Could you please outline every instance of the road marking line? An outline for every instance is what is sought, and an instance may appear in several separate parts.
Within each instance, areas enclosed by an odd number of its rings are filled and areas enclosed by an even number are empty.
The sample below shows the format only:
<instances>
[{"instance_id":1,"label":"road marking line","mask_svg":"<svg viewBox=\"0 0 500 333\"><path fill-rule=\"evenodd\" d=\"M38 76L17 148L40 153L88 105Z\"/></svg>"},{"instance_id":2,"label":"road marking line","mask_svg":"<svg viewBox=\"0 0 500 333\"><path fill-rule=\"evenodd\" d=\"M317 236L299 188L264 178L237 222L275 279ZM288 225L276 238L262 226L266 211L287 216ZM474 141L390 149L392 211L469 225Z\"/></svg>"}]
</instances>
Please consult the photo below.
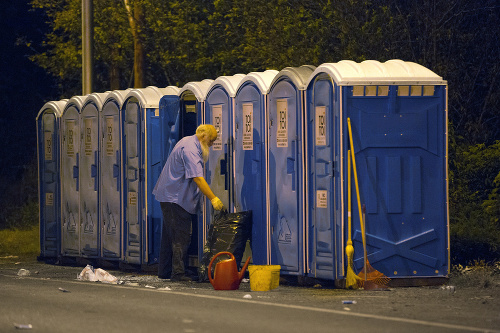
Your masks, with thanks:
<instances>
[{"instance_id":1,"label":"road marking line","mask_svg":"<svg viewBox=\"0 0 500 333\"><path fill-rule=\"evenodd\" d=\"M95 286L108 287L117 287L126 289L161 293L210 299L254 304L293 309L318 312L371 319L397 322L420 325L467 331L491 333L500 333L500 330L489 329L459 325L442 323L431 322L422 320L410 319L378 315L349 312L337 310L295 305L271 303L267 302L218 296L210 295L195 294L177 291L169 291L153 289L141 287L130 287L126 285L121 285L106 283L98 283L87 281L79 281L52 279L45 279L33 277L22 277L0 274L1 275L7 277L59 282L75 284L81 284L83 283Z\"/></svg>"},{"instance_id":2,"label":"road marking line","mask_svg":"<svg viewBox=\"0 0 500 333\"><path fill-rule=\"evenodd\" d=\"M466 326L451 324L431 322L420 320L392 317L381 315L377 315L358 313L348 312L337 310L295 305L271 303L244 299L236 299L232 298L209 295L192 294L183 292L171 291L160 291L166 293L172 293L177 295L192 296L196 297L238 302L245 303L250 303L291 309L311 311L342 315L348 316L359 317L370 319L382 320L398 322L421 325L445 328L451 329L472 331L479 332L492 332L500 333L500 330L493 330L489 329ZM155 291L154 289L149 291Z\"/></svg>"}]
</instances>

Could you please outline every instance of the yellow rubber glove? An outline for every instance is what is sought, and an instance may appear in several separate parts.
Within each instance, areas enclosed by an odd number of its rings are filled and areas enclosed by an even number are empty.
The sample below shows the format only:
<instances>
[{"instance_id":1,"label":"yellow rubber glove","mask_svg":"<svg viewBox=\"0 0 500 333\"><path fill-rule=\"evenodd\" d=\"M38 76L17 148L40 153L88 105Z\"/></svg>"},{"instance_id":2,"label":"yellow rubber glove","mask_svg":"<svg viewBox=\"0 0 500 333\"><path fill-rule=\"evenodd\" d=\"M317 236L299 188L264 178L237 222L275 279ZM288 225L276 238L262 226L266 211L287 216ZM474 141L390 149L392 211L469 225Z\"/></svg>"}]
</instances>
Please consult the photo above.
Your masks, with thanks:
<instances>
[{"instance_id":1,"label":"yellow rubber glove","mask_svg":"<svg viewBox=\"0 0 500 333\"><path fill-rule=\"evenodd\" d=\"M218 197L214 197L211 201L212 204L214 209L219 211L224 209L224 206L222 202Z\"/></svg>"}]
</instances>

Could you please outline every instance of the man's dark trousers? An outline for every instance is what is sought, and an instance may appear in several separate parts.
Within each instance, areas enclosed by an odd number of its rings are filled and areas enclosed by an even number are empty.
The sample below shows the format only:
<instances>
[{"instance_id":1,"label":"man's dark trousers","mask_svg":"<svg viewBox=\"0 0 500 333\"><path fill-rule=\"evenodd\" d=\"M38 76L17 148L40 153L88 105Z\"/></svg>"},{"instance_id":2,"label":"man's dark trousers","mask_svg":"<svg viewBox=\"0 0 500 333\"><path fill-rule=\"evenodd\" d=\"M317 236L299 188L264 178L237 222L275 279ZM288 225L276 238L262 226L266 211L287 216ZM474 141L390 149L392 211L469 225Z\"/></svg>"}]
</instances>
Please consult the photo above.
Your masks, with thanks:
<instances>
[{"instance_id":1,"label":"man's dark trousers","mask_svg":"<svg viewBox=\"0 0 500 333\"><path fill-rule=\"evenodd\" d=\"M160 204L163 215L163 224L161 241L159 258L158 277L163 278L178 278L185 275L185 263L187 258L187 254L191 239L192 227L192 215L175 203L161 202Z\"/></svg>"}]
</instances>

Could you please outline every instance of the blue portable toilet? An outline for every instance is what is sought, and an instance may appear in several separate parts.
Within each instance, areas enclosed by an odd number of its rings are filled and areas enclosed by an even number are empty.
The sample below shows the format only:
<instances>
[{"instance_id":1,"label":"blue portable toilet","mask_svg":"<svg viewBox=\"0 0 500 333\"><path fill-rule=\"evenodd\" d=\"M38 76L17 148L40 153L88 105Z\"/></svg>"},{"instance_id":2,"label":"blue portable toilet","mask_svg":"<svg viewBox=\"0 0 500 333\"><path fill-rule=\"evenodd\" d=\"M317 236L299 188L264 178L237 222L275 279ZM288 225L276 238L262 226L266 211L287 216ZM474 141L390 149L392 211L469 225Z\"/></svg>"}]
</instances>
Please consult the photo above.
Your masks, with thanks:
<instances>
[{"instance_id":1,"label":"blue portable toilet","mask_svg":"<svg viewBox=\"0 0 500 333\"><path fill-rule=\"evenodd\" d=\"M180 90L178 94L179 100L179 108L176 117L175 125L171 129L169 144L169 153L178 141L185 136L194 135L197 127L204 122L205 97L213 80L209 79L199 81L187 82ZM202 212L197 219L192 220L192 239L190 247L188 250L188 265L192 267L198 267L200 258L203 256L203 247L206 241L207 234L206 221L206 217ZM175 111L172 110L170 112L172 116Z\"/></svg>"},{"instance_id":2,"label":"blue portable toilet","mask_svg":"<svg viewBox=\"0 0 500 333\"><path fill-rule=\"evenodd\" d=\"M87 96L73 96L66 105L62 114L60 127L61 143L60 165L61 185L61 255L67 257L80 257L80 194L79 190L80 182L79 178L80 132L80 111Z\"/></svg>"},{"instance_id":3,"label":"blue portable toilet","mask_svg":"<svg viewBox=\"0 0 500 333\"><path fill-rule=\"evenodd\" d=\"M164 154L162 164L162 168L165 163L169 155L175 144L179 139L179 134L177 128L179 121L180 99L178 94L181 89L177 88L177 95L170 94L164 95L160 100L159 106L162 128L163 128L162 135L162 143L164 146Z\"/></svg>"},{"instance_id":4,"label":"blue portable toilet","mask_svg":"<svg viewBox=\"0 0 500 333\"><path fill-rule=\"evenodd\" d=\"M354 149L359 184L361 204L366 204L366 235L368 260L374 268L391 278L426 277L443 277L449 273L449 253L447 176L447 82L424 66L399 60L390 60L384 63L369 60L358 64L352 61L324 64L316 69L309 82L306 120L308 136L307 151L308 228L309 254L308 263L310 276L331 279L342 279L345 275L344 249L347 238L347 149ZM355 187L352 179L352 222L355 271L359 272L363 266L363 246ZM346 118L350 118L354 147L350 147Z\"/></svg>"},{"instance_id":5,"label":"blue portable toilet","mask_svg":"<svg viewBox=\"0 0 500 333\"><path fill-rule=\"evenodd\" d=\"M41 108L36 118L37 131L38 179L39 207L40 245L40 259L57 258L60 253L60 236L61 238L60 209L60 156L60 137L59 133L60 119L67 101L66 100L48 102Z\"/></svg>"},{"instance_id":6,"label":"blue portable toilet","mask_svg":"<svg viewBox=\"0 0 500 333\"><path fill-rule=\"evenodd\" d=\"M99 156L99 141L100 143L99 116L108 93L91 93L84 101L80 114L80 131L81 135L79 161L79 176L80 182L79 186L80 198L80 255L83 257L96 258L100 256L100 238L101 234L100 230L99 207L99 169L100 165Z\"/></svg>"},{"instance_id":7,"label":"blue portable toilet","mask_svg":"<svg viewBox=\"0 0 500 333\"><path fill-rule=\"evenodd\" d=\"M303 118L306 84L315 67L313 66L306 65L299 67L288 67L280 71L273 80L269 94L269 114L268 133L269 160L268 164L270 237L270 263L281 265L281 273L291 275L302 275L304 267L304 250L305 237L304 233L305 213L304 205L303 126Z\"/></svg>"},{"instance_id":8,"label":"blue portable toilet","mask_svg":"<svg viewBox=\"0 0 500 333\"><path fill-rule=\"evenodd\" d=\"M212 145L208 161L205 167L206 179L214 194L222 201L224 205L229 211L233 211L233 200L231 196L232 180L234 179L233 168L234 163L232 159L232 140L233 136L232 115L234 108L234 98L236 94L236 88L245 75L241 74L237 74L233 76L222 76L213 81L208 90L205 101L205 123L214 125L217 130L218 134L216 141ZM206 198L205 211L206 218L210 218L213 214L213 209L211 204Z\"/></svg>"},{"instance_id":9,"label":"blue portable toilet","mask_svg":"<svg viewBox=\"0 0 500 333\"><path fill-rule=\"evenodd\" d=\"M270 233L267 212L267 161L268 144L267 135L268 96L271 82L279 72L275 70L267 70L263 72L251 72L240 81L235 98L234 121L234 145L233 149L235 174L234 181L234 211L252 211L252 233L251 240L252 260L254 264L261 265L268 264L269 248L268 236Z\"/></svg>"},{"instance_id":10,"label":"blue portable toilet","mask_svg":"<svg viewBox=\"0 0 500 333\"><path fill-rule=\"evenodd\" d=\"M155 186L170 151L169 141L171 134L171 124L169 108L161 108L162 101L169 101L168 106L173 107L178 104L178 94L180 89L175 86L169 86L165 88L161 88L152 86L146 87L155 91L160 97L158 112L155 115L154 122L151 121L151 126L149 135L151 144L147 148L151 160L150 175L147 185L149 189L146 193L147 199L147 205L153 209L148 209L152 217L148 217L148 221L152 223L154 232L154 236L149 238L148 250L154 257L149 259L149 263L156 263L159 258L162 224L162 220L163 216L159 202L155 200L152 191Z\"/></svg>"},{"instance_id":11,"label":"blue portable toilet","mask_svg":"<svg viewBox=\"0 0 500 333\"><path fill-rule=\"evenodd\" d=\"M195 81L186 83L180 90L178 95L180 104L177 116L176 124L172 130L172 137L174 141L170 143L170 149L172 149L176 142L183 137L196 134L195 133L197 126L205 122L205 116L204 112L206 95L213 81L210 79L205 79L201 81Z\"/></svg>"},{"instance_id":12,"label":"blue portable toilet","mask_svg":"<svg viewBox=\"0 0 500 333\"><path fill-rule=\"evenodd\" d=\"M105 260L120 260L122 256L122 219L121 190L122 186L121 177L122 173L121 152L121 130L120 121L121 109L126 95L130 89L128 90L116 90L109 93L104 102L100 114L100 131L102 135L100 142L99 155L100 167L99 171L100 185L99 193L100 225L100 257Z\"/></svg>"},{"instance_id":13,"label":"blue portable toilet","mask_svg":"<svg viewBox=\"0 0 500 333\"><path fill-rule=\"evenodd\" d=\"M174 86L169 86L164 88L153 86L148 86L147 89L151 89L161 96L169 95L174 96L176 96L178 93L180 89L178 87Z\"/></svg>"},{"instance_id":14,"label":"blue portable toilet","mask_svg":"<svg viewBox=\"0 0 500 333\"><path fill-rule=\"evenodd\" d=\"M159 103L164 94L177 95L178 91L177 87L167 87L162 90L155 87L149 87L142 89L132 89L127 93L122 108L122 132L123 190L124 254L123 259L124 263L144 265L153 264L158 261L161 232L161 221L162 215L160 205L152 196L152 191L163 166L162 142Z\"/></svg>"}]
</instances>

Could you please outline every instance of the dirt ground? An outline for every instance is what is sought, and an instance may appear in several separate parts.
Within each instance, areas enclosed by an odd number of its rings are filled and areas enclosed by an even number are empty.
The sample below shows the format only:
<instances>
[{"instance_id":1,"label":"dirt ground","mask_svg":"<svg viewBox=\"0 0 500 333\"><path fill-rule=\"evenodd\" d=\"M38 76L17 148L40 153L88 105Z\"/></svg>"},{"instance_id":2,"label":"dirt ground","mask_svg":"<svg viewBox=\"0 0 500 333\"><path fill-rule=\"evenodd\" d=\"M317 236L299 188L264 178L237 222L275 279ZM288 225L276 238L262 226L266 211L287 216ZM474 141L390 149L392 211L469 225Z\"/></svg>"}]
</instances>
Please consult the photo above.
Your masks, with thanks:
<instances>
[{"instance_id":1,"label":"dirt ground","mask_svg":"<svg viewBox=\"0 0 500 333\"><path fill-rule=\"evenodd\" d=\"M274 291L268 301L299 305L359 312L369 315L430 321L453 325L459 325L487 332L500 331L500 267L490 267L482 269L476 268L462 268L453 272L448 280L442 285L410 287L392 287L385 291L345 290L318 282L304 286L280 280L280 287ZM76 280L79 273L83 270L84 266L64 266L40 262L33 258L21 258L13 256L0 257L0 275L21 275L24 269L28 271L31 278L62 280ZM105 268L107 272L115 276L120 284L140 288L167 288L188 292L195 289L197 293L216 294L210 283L184 282L174 282L158 279L153 272L143 273L119 270L111 268ZM250 291L249 283L242 283L240 287L241 291ZM344 305L340 300L353 300L356 304ZM266 301L265 297L261 300Z\"/></svg>"}]
</instances>

